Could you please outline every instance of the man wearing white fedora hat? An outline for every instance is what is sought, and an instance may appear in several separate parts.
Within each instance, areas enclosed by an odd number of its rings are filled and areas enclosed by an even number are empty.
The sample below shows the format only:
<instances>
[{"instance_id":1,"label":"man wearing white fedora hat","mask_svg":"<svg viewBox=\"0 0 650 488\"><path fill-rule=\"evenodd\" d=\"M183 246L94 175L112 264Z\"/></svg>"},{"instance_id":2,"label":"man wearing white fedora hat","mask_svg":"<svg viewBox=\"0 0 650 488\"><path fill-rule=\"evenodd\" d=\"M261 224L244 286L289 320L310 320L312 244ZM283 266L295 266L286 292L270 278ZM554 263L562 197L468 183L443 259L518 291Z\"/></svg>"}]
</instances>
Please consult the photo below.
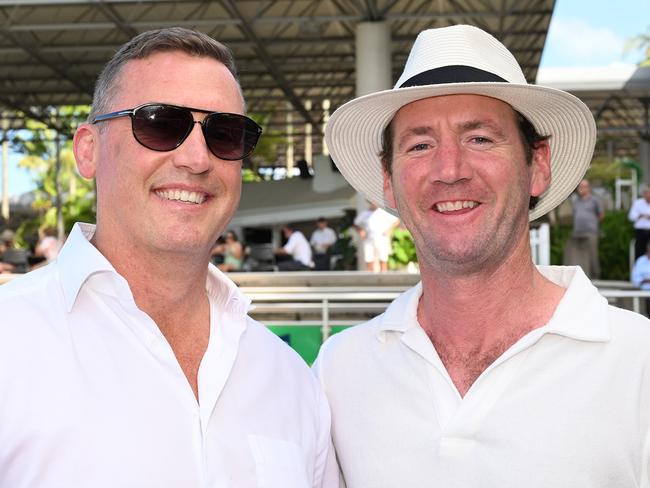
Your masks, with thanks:
<instances>
[{"instance_id":1,"label":"man wearing white fedora hat","mask_svg":"<svg viewBox=\"0 0 650 488\"><path fill-rule=\"evenodd\" d=\"M328 122L326 137L333 159L347 180L370 200L398 216L414 236L422 281L395 300L381 316L332 337L322 348L315 368L328 396L332 412L332 434L341 470L348 488L365 487L650 487L650 323L642 316L608 305L579 267L537 267L531 262L528 222L550 211L572 193L590 163L597 129L589 109L576 97L558 90L528 85L514 57L496 38L472 26L454 26L424 31L418 36L396 88L355 99L339 108Z\"/></svg>"}]
</instances>

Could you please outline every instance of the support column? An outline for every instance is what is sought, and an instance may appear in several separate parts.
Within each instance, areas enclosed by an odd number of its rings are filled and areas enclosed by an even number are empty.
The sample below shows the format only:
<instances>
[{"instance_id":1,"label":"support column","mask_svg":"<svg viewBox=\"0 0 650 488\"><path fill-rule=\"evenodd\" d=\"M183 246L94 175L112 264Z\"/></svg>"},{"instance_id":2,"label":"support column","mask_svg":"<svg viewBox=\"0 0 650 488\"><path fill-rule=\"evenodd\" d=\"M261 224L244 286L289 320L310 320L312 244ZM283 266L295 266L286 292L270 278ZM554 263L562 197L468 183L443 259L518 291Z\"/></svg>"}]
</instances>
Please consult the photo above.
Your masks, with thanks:
<instances>
[{"instance_id":1,"label":"support column","mask_svg":"<svg viewBox=\"0 0 650 488\"><path fill-rule=\"evenodd\" d=\"M2 197L0 213L4 220L8 221L10 216L9 195L9 155L8 134L9 122L7 118L2 117Z\"/></svg>"},{"instance_id":2,"label":"support column","mask_svg":"<svg viewBox=\"0 0 650 488\"><path fill-rule=\"evenodd\" d=\"M644 173L643 177L643 181L646 185L650 185L650 140L640 139L638 152L639 158L639 163Z\"/></svg>"},{"instance_id":3,"label":"support column","mask_svg":"<svg viewBox=\"0 0 650 488\"><path fill-rule=\"evenodd\" d=\"M291 179L292 175L294 166L294 149L293 126L293 108L291 104L287 101L287 110L288 108L286 119L287 138L286 159L286 169L287 173L286 177Z\"/></svg>"},{"instance_id":4,"label":"support column","mask_svg":"<svg viewBox=\"0 0 650 488\"><path fill-rule=\"evenodd\" d=\"M356 60L356 97L387 89L392 87L391 50L391 34L389 26L385 20L378 22L362 22L357 24L356 31L356 44L355 48Z\"/></svg>"},{"instance_id":5,"label":"support column","mask_svg":"<svg viewBox=\"0 0 650 488\"><path fill-rule=\"evenodd\" d=\"M355 67L356 71L356 97L391 88L393 84L392 75L392 56L391 33L387 21L378 22L361 22L357 24L355 53L356 57ZM363 271L366 267L363 256L363 249L359 242L357 246L357 255L358 269ZM364 197L358 193L356 204L357 215L368 207Z\"/></svg>"},{"instance_id":6,"label":"support column","mask_svg":"<svg viewBox=\"0 0 650 488\"><path fill-rule=\"evenodd\" d=\"M322 155L329 156L329 151L324 137L325 133L325 128L330 116L330 100L325 98L322 102L323 118L322 128L321 132L322 142Z\"/></svg>"},{"instance_id":7,"label":"support column","mask_svg":"<svg viewBox=\"0 0 650 488\"><path fill-rule=\"evenodd\" d=\"M305 126L304 154L304 159L311 168L312 166L312 123L306 123ZM311 100L305 100L305 109L310 112L312 108L312 104Z\"/></svg>"}]
</instances>

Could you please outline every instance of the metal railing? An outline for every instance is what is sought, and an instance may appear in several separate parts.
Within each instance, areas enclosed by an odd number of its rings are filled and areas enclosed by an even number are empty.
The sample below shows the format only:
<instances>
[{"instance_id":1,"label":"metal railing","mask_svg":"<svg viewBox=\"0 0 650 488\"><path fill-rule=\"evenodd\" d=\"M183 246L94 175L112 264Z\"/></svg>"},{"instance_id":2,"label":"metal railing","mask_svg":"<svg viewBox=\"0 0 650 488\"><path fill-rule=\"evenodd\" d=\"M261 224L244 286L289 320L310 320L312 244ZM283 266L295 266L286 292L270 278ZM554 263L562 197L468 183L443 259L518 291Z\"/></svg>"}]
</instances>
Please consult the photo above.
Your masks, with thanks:
<instances>
[{"instance_id":1,"label":"metal railing","mask_svg":"<svg viewBox=\"0 0 650 488\"><path fill-rule=\"evenodd\" d=\"M253 315L267 325L304 326L320 326L323 341L331 334L332 326L341 325L355 325L383 312L390 303L407 288L401 287L378 287L357 288L359 287L262 287L243 287L242 291L252 299L254 307ZM641 313L641 299L650 298L650 291L637 290L628 282L618 282L598 281L599 292L612 304ZM268 320L264 317L279 314L298 316L319 311L320 318ZM349 312L354 312L349 319L341 319L336 317ZM357 319L353 318L365 315L365 318Z\"/></svg>"},{"instance_id":2,"label":"metal railing","mask_svg":"<svg viewBox=\"0 0 650 488\"><path fill-rule=\"evenodd\" d=\"M252 300L254 308L251 315L267 325L300 326L311 326L320 327L323 340L330 336L333 326L350 326L367 320L383 312L391 302L412 285L417 277L394 277L395 284L385 284L389 279L386 275L375 285L369 284L368 277L363 274L357 276L350 274L337 276L333 273L325 280L321 280L325 285L319 284L308 286L294 285L295 281L287 281L291 278L280 273L267 274L267 282L272 282L277 284L265 286L240 286L241 290ZM612 304L640 313L642 309L641 299L650 298L650 291L636 289L629 281L594 281L600 292ZM294 273L289 275L309 281L326 275L315 273L311 275ZM237 281L247 281L262 282L257 275L245 276L241 275ZM16 275L0 275L0 285L10 280ZM356 280L362 283L357 286L351 284ZM339 286L335 282L345 283ZM285 285L281 279L287 280Z\"/></svg>"}]
</instances>

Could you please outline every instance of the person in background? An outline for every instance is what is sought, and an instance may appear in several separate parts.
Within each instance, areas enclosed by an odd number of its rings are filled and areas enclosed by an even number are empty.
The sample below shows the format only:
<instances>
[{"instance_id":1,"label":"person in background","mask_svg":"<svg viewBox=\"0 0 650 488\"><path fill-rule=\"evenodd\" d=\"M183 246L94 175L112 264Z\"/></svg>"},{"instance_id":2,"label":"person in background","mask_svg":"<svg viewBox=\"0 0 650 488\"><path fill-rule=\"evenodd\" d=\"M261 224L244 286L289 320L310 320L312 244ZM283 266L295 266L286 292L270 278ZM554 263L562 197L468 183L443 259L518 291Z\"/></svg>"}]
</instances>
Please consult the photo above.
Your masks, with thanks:
<instances>
[{"instance_id":1,"label":"person in background","mask_svg":"<svg viewBox=\"0 0 650 488\"><path fill-rule=\"evenodd\" d=\"M646 246L646 253L641 256L635 261L631 274L631 280L634 285L642 290L650 291L650 241ZM650 316L650 298L645 298L645 308L646 316Z\"/></svg>"},{"instance_id":2,"label":"person in background","mask_svg":"<svg viewBox=\"0 0 650 488\"><path fill-rule=\"evenodd\" d=\"M48 264L56 259L60 250L61 245L56 236L57 230L51 227L50 227L39 230L39 240L34 251L35 256L40 256L43 260L36 265L31 268L33 269Z\"/></svg>"},{"instance_id":3,"label":"person in background","mask_svg":"<svg viewBox=\"0 0 650 488\"><path fill-rule=\"evenodd\" d=\"M362 261L364 266L368 271L368 265L365 257L367 253L372 253L372 245L369 238L368 227L368 221L377 207L373 202L367 201L367 207L357 214L353 222L353 228L357 231L359 248L357 253L359 265L360 270Z\"/></svg>"},{"instance_id":4,"label":"person in background","mask_svg":"<svg viewBox=\"0 0 650 488\"><path fill-rule=\"evenodd\" d=\"M282 228L282 232L284 237L287 241L283 247L274 249L274 254L280 256L288 256L287 259L280 260L277 264L279 271L304 271L313 269L314 264L312 258L312 251L309 243L302 232L298 231L293 224L285 224Z\"/></svg>"},{"instance_id":5,"label":"person in background","mask_svg":"<svg viewBox=\"0 0 650 488\"><path fill-rule=\"evenodd\" d=\"M1 261L0 270L5 273L16 273L21 274L29 271L29 252L16 245L16 235L14 231L10 229L5 229L0 235L0 240L3 244L4 250L0 256L0 263Z\"/></svg>"},{"instance_id":6,"label":"person in background","mask_svg":"<svg viewBox=\"0 0 650 488\"><path fill-rule=\"evenodd\" d=\"M242 268L244 256L244 249L235 232L233 231L227 231L224 242L218 246L218 252L223 255L223 262L217 265L218 269L225 272L240 271Z\"/></svg>"},{"instance_id":7,"label":"person in background","mask_svg":"<svg viewBox=\"0 0 650 488\"><path fill-rule=\"evenodd\" d=\"M646 186L642 189L642 197L634 201L628 213L628 218L634 224L635 242L635 260L645 253L646 246L650 239L650 187Z\"/></svg>"},{"instance_id":8,"label":"person in background","mask_svg":"<svg viewBox=\"0 0 650 488\"><path fill-rule=\"evenodd\" d=\"M313 250L314 269L321 271L330 269L329 258L330 260L330 249L335 243L337 239L337 235L335 231L328 226L328 222L324 217L320 217L317 221L317 229L314 230L310 238L310 243Z\"/></svg>"},{"instance_id":9,"label":"person in background","mask_svg":"<svg viewBox=\"0 0 650 488\"><path fill-rule=\"evenodd\" d=\"M0 274L8 274L13 272L14 268L13 264L7 263L2 261L4 252L8 249L6 242L3 238L6 235L4 230L0 237Z\"/></svg>"},{"instance_id":10,"label":"person in background","mask_svg":"<svg viewBox=\"0 0 650 488\"><path fill-rule=\"evenodd\" d=\"M72 145L80 175L96 182L96 225L76 223L55 261L0 287L0 488L117 487L288 487L333 488L338 485L337 465L330 448L329 409L321 389L302 359L279 338L248 315L251 302L224 273L209 264L212 248L232 217L240 200L242 160L252 154L262 129L245 114L245 104L230 50L207 35L181 27L142 32L120 48L98 77L88 121L77 128Z\"/></svg>"},{"instance_id":11,"label":"person in background","mask_svg":"<svg viewBox=\"0 0 650 488\"><path fill-rule=\"evenodd\" d=\"M577 197L573 202L573 233L565 248L564 265L580 265L587 276L592 279L600 278L599 247L599 223L605 217L601 204L593 195L589 180L583 179L579 184L577 190Z\"/></svg>"},{"instance_id":12,"label":"person in background","mask_svg":"<svg viewBox=\"0 0 650 488\"><path fill-rule=\"evenodd\" d=\"M388 271L388 262L392 249L391 235L394 229L399 226L400 222L398 218L381 208L375 208L372 213L367 219L366 226L367 237L364 241L364 257L368 271L380 272L384 272Z\"/></svg>"}]
</instances>

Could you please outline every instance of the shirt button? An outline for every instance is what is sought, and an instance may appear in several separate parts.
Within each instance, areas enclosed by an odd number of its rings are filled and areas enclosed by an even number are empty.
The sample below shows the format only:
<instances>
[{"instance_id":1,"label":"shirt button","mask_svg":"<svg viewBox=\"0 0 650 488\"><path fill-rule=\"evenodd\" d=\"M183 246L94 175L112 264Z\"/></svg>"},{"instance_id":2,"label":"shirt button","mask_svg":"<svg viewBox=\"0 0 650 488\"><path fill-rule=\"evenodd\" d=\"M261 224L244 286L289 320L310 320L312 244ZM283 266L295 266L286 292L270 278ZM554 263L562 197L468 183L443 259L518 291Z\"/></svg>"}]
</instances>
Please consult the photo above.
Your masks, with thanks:
<instances>
[{"instance_id":1,"label":"shirt button","mask_svg":"<svg viewBox=\"0 0 650 488\"><path fill-rule=\"evenodd\" d=\"M377 334L377 339L381 344L386 343L386 336L385 332L382 331Z\"/></svg>"}]
</instances>

